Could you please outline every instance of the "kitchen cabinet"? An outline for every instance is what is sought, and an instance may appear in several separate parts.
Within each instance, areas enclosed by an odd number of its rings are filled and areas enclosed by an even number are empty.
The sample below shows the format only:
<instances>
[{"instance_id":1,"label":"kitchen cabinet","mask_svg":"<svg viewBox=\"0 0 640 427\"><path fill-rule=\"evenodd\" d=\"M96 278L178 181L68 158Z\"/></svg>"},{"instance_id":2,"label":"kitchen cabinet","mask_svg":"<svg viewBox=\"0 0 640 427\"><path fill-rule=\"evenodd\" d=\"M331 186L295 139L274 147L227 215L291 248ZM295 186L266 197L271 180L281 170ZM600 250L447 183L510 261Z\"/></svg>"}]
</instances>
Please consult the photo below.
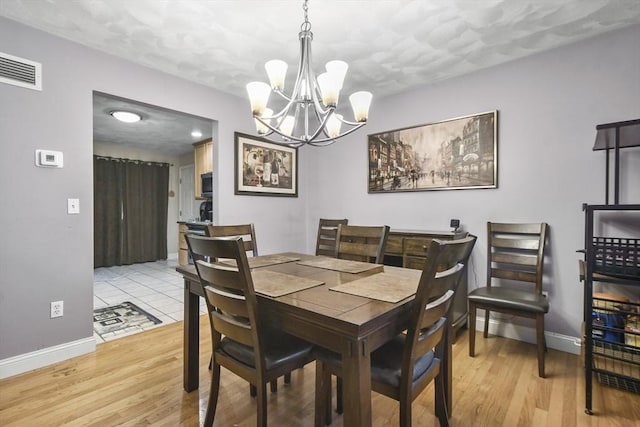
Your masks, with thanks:
<instances>
[{"instance_id":1,"label":"kitchen cabinet","mask_svg":"<svg viewBox=\"0 0 640 427\"><path fill-rule=\"evenodd\" d=\"M392 229L389 234L385 248L384 264L422 270L424 266L428 249L430 244L433 239L447 240L454 240L463 238L468 234L465 232L461 232L409 230L402 230ZM455 332L461 327L466 325L468 312L467 305L467 299L468 289L466 271L458 288L453 305L454 319L453 317L452 325Z\"/></svg>"},{"instance_id":2,"label":"kitchen cabinet","mask_svg":"<svg viewBox=\"0 0 640 427\"><path fill-rule=\"evenodd\" d=\"M202 191L201 186L201 175L205 173L213 172L213 143L211 138L194 144L195 185L195 195L196 199L204 199L201 195Z\"/></svg>"},{"instance_id":3,"label":"kitchen cabinet","mask_svg":"<svg viewBox=\"0 0 640 427\"><path fill-rule=\"evenodd\" d=\"M183 266L188 264L188 247L185 238L185 234L188 230L187 224L183 223L178 223L179 233L178 237L179 241L178 264Z\"/></svg>"},{"instance_id":4,"label":"kitchen cabinet","mask_svg":"<svg viewBox=\"0 0 640 427\"><path fill-rule=\"evenodd\" d=\"M184 266L192 262L189 257L188 246L185 238L185 234L194 234L202 236L209 236L208 227L211 223L207 222L188 222L178 221L178 228L179 249L178 254L178 264Z\"/></svg>"}]
</instances>

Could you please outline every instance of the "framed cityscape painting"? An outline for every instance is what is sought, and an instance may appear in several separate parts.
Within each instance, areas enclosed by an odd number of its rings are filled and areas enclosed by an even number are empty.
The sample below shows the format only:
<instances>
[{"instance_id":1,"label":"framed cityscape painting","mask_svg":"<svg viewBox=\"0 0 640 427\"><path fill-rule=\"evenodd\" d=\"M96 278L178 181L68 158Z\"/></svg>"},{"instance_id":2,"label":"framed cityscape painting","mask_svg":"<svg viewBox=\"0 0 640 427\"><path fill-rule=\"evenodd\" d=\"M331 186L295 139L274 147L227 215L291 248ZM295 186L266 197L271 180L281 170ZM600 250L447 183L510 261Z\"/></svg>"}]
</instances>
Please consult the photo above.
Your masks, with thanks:
<instances>
[{"instance_id":1,"label":"framed cityscape painting","mask_svg":"<svg viewBox=\"0 0 640 427\"><path fill-rule=\"evenodd\" d=\"M265 139L241 133L235 131L235 195L255 195L274 196L297 197L297 149L282 145L272 143Z\"/></svg>"},{"instance_id":2,"label":"framed cityscape painting","mask_svg":"<svg viewBox=\"0 0 640 427\"><path fill-rule=\"evenodd\" d=\"M497 188L497 126L498 114L496 110L408 128L399 129L368 135L368 189L369 193L380 193L437 190Z\"/></svg>"}]
</instances>

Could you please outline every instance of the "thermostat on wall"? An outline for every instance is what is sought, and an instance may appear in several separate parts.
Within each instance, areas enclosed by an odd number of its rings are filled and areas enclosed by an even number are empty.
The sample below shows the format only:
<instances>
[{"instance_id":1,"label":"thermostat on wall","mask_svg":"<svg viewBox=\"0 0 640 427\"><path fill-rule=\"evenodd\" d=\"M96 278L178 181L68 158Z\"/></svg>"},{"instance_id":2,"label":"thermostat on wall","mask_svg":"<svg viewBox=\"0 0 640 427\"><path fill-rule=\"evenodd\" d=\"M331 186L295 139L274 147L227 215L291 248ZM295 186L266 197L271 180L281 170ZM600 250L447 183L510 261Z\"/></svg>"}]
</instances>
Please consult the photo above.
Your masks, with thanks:
<instances>
[{"instance_id":1,"label":"thermostat on wall","mask_svg":"<svg viewBox=\"0 0 640 427\"><path fill-rule=\"evenodd\" d=\"M39 149L35 151L35 162L36 166L43 167L63 168L63 153L58 151L44 150Z\"/></svg>"}]
</instances>

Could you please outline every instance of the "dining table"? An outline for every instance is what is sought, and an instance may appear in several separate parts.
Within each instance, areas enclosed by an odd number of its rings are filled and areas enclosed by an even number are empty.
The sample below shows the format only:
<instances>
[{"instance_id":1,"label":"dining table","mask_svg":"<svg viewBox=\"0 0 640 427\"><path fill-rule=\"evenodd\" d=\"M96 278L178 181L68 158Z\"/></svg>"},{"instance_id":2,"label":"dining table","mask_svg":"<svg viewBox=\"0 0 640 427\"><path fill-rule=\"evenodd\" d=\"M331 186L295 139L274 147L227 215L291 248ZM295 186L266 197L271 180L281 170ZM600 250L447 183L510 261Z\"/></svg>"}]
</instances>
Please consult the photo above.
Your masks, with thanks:
<instances>
[{"instance_id":1,"label":"dining table","mask_svg":"<svg viewBox=\"0 0 640 427\"><path fill-rule=\"evenodd\" d=\"M421 271L413 269L343 260L327 257L289 252L248 258L261 315L275 327L309 342L341 354L343 365L343 394L344 426L371 426L371 353L407 328ZM198 389L199 363L199 332L200 298L204 296L195 267L191 264L175 268L184 277L184 300L183 385L186 392ZM443 349L442 372L447 376L443 396L436 395L435 404L451 416L451 333L447 333L441 343ZM323 416L316 412L316 425L322 424Z\"/></svg>"}]
</instances>

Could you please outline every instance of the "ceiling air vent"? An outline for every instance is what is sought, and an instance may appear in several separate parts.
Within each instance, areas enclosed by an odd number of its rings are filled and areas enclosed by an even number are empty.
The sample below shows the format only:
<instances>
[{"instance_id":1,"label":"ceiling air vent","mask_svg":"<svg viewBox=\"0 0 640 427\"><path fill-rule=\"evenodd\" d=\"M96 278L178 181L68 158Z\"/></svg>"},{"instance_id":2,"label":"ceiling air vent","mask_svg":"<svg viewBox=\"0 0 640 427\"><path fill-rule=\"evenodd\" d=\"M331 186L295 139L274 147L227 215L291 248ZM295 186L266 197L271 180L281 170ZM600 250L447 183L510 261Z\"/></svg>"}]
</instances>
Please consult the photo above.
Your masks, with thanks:
<instances>
[{"instance_id":1,"label":"ceiling air vent","mask_svg":"<svg viewBox=\"0 0 640 427\"><path fill-rule=\"evenodd\" d=\"M42 65L39 63L10 55L5 53L0 52L0 83L4 83L36 90L42 90L42 72L41 74Z\"/></svg>"}]
</instances>

